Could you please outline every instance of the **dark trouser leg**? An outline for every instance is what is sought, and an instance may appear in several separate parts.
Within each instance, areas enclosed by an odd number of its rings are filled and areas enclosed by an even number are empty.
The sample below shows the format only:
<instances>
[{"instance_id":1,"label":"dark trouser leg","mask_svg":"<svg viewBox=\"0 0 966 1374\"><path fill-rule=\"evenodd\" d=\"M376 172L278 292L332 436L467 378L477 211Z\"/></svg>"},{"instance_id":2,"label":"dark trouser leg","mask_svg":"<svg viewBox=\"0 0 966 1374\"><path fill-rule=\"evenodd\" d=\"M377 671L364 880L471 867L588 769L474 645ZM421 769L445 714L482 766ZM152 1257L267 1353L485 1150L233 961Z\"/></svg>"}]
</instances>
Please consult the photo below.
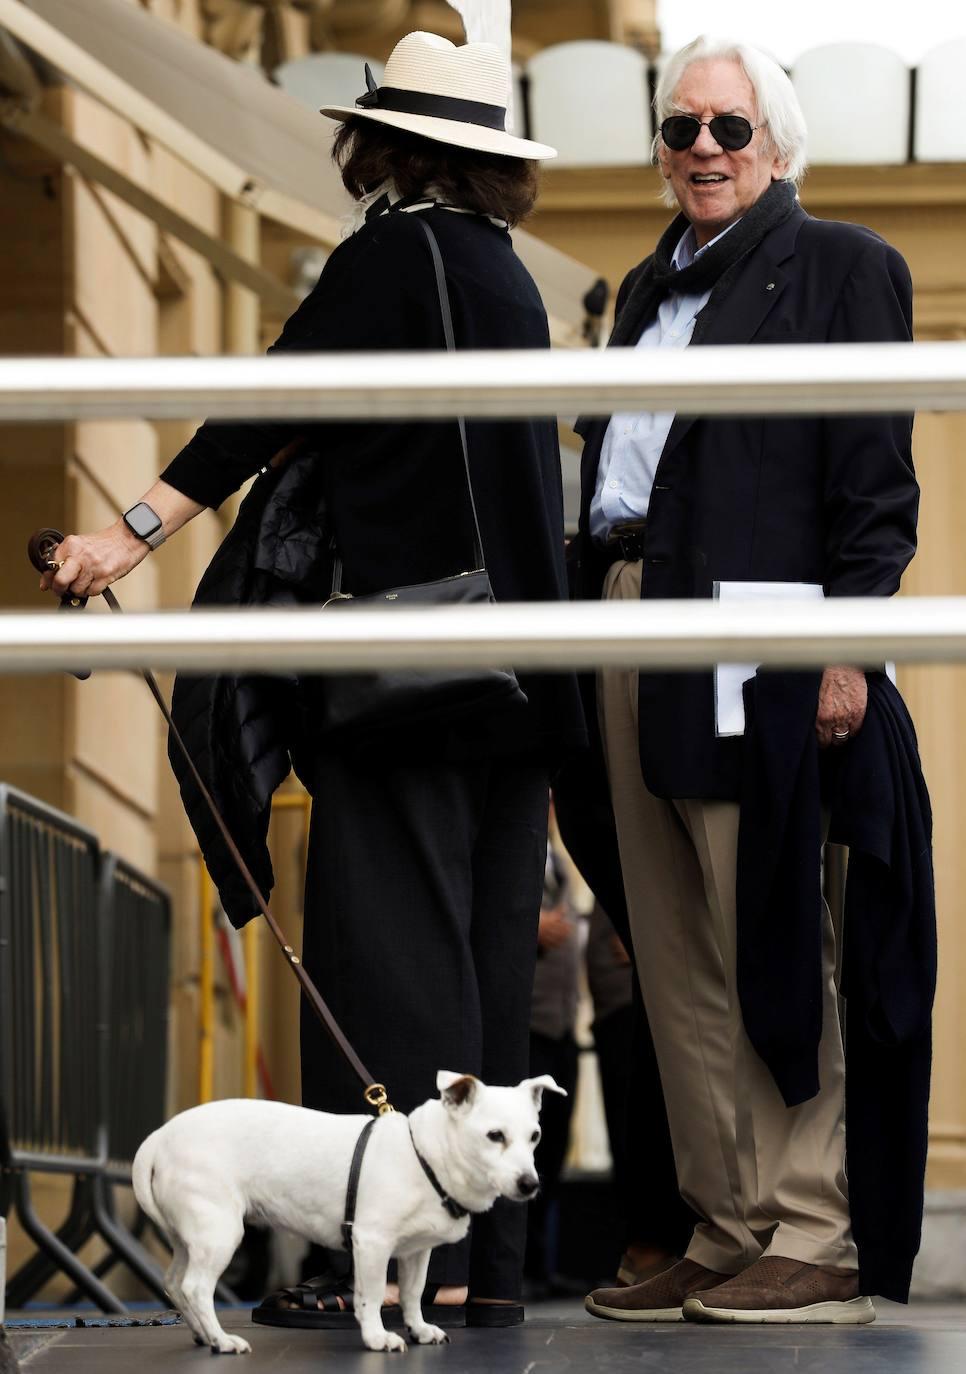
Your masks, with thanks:
<instances>
[{"instance_id":1,"label":"dark trouser leg","mask_svg":"<svg viewBox=\"0 0 966 1374\"><path fill-rule=\"evenodd\" d=\"M526 1264L526 1274L535 1279L548 1279L554 1267L547 1241L548 1216L557 1196L559 1180L567 1151L577 1078L578 1048L572 1033L557 1040L531 1031L530 1042L530 1076L551 1075L568 1096L564 1097L554 1093L544 1094L541 1116L541 1139L534 1156L541 1187L538 1196L528 1204Z\"/></svg>"},{"instance_id":2,"label":"dark trouser leg","mask_svg":"<svg viewBox=\"0 0 966 1374\"><path fill-rule=\"evenodd\" d=\"M503 761L493 764L491 784L473 855L474 886L472 949L478 983L483 1032L482 1079L493 1085L513 1085L529 1075L529 1024L536 953L536 938L546 858L548 775L543 766ZM525 1204L498 1200L492 1210L473 1221L469 1283L471 1297L517 1299L521 1296L526 1229Z\"/></svg>"},{"instance_id":3,"label":"dark trouser leg","mask_svg":"<svg viewBox=\"0 0 966 1374\"><path fill-rule=\"evenodd\" d=\"M519 816L527 794L525 776L538 775L530 794L543 793L543 825L546 819L546 779L539 770L492 764L401 766L333 755L319 760L311 825L303 950L305 965L369 1071L387 1087L395 1107L406 1112L436 1093L435 1076L441 1067L471 1072L497 1083L484 1052L486 1030L508 1043L494 1055L512 1054L517 1040L525 1074L530 982L521 1026L512 1015L521 980L531 979L544 856L538 828L527 843L498 840L499 791L509 793L504 806ZM329 1111L360 1112L362 1088L309 1009L302 1005L302 1098L306 1106ZM467 1245L434 1251L430 1281L457 1285L467 1283ZM503 948L505 987L495 987L493 966ZM482 915L492 909L490 936L484 935ZM526 812L532 829L533 799Z\"/></svg>"}]
</instances>

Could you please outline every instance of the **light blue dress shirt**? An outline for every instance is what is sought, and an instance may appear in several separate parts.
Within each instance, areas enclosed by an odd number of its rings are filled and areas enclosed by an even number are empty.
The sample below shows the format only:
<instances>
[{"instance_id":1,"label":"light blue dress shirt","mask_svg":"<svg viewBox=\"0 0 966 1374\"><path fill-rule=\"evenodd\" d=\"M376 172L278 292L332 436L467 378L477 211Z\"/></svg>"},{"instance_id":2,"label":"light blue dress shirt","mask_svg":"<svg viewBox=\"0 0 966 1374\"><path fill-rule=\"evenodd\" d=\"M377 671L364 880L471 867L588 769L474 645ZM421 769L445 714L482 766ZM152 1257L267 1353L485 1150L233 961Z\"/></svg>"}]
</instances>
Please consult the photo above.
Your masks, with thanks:
<instances>
[{"instance_id":1,"label":"light blue dress shirt","mask_svg":"<svg viewBox=\"0 0 966 1374\"><path fill-rule=\"evenodd\" d=\"M591 536L603 543L615 525L645 518L656 471L674 416L673 412L647 413L612 415L603 439L595 493L590 506L589 523ZM685 348L691 340L697 316L711 295L711 289L701 294L670 293L661 304L656 319L645 329L636 348ZM672 256L672 264L678 271L688 266L730 230L732 224L702 248L697 249L693 227L687 228Z\"/></svg>"}]
</instances>

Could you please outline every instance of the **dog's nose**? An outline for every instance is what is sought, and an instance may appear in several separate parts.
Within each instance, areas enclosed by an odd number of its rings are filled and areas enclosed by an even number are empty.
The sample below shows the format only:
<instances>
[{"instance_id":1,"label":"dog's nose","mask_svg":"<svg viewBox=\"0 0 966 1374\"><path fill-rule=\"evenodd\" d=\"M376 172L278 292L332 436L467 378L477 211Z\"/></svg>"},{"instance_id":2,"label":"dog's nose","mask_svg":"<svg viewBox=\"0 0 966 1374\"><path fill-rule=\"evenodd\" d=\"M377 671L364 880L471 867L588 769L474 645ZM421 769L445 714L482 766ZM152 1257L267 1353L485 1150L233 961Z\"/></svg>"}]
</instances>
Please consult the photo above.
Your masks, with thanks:
<instances>
[{"instance_id":1,"label":"dog's nose","mask_svg":"<svg viewBox=\"0 0 966 1374\"><path fill-rule=\"evenodd\" d=\"M538 1178L533 1174L520 1176L517 1184L520 1195L525 1198L529 1198L538 1190L539 1184Z\"/></svg>"}]
</instances>

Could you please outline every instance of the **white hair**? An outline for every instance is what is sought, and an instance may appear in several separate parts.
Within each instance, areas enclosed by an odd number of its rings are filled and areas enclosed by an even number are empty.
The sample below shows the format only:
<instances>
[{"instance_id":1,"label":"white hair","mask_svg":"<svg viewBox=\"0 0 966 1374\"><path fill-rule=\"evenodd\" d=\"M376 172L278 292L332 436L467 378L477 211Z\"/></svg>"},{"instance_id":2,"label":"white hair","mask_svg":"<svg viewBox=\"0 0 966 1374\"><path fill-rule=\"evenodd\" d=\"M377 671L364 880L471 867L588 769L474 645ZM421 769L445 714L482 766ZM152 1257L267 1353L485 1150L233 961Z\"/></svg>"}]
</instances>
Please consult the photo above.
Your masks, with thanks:
<instances>
[{"instance_id":1,"label":"white hair","mask_svg":"<svg viewBox=\"0 0 966 1374\"><path fill-rule=\"evenodd\" d=\"M744 71L754 91L758 121L765 126L766 145L787 164L785 179L800 185L807 167L805 121L795 89L782 67L769 55L751 46L723 38L701 35L671 56L662 69L656 88L654 102L657 129L652 146L655 161L661 144L660 124L675 111L674 94L687 68L697 62L715 60L733 61ZM668 182L664 185L664 200L671 205L678 203Z\"/></svg>"}]
</instances>

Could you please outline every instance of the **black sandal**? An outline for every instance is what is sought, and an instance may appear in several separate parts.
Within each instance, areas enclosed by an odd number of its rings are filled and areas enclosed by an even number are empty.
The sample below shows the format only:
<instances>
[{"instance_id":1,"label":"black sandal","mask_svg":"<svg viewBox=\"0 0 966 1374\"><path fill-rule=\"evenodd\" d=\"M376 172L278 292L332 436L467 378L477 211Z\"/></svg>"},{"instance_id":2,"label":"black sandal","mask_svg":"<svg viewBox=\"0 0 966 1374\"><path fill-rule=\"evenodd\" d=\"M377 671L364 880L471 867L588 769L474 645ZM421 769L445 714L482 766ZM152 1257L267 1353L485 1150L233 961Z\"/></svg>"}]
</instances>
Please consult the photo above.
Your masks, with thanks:
<instances>
[{"instance_id":1,"label":"black sandal","mask_svg":"<svg viewBox=\"0 0 966 1374\"><path fill-rule=\"evenodd\" d=\"M289 1328L316 1329L358 1329L354 1308L354 1295L351 1279L336 1279L329 1273L277 1291L267 1296L251 1313L251 1320L258 1324ZM422 1294L422 1310L425 1321L444 1327L462 1327L466 1325L466 1310L463 1305L434 1303L439 1285L429 1284ZM399 1327L404 1324L400 1304L384 1304L382 1311L384 1326Z\"/></svg>"}]
</instances>

